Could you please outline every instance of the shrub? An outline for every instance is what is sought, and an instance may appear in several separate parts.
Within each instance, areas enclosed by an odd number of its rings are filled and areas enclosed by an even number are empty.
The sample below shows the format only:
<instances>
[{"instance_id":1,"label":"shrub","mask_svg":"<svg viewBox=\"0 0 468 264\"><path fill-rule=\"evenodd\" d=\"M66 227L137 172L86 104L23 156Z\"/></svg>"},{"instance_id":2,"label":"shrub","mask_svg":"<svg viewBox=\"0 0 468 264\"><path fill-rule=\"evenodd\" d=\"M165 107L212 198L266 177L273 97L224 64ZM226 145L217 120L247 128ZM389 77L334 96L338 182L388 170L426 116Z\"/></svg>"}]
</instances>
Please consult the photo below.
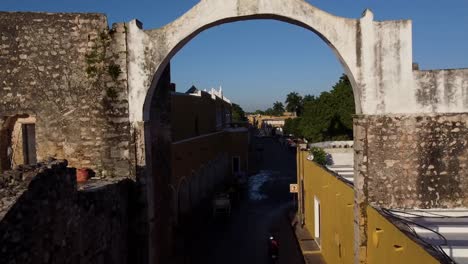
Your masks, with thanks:
<instances>
[{"instance_id":1,"label":"shrub","mask_svg":"<svg viewBox=\"0 0 468 264\"><path fill-rule=\"evenodd\" d=\"M317 147L313 147L310 149L310 153L313 157L313 161L314 161L319 164L325 166L327 163L327 153L321 148Z\"/></svg>"}]
</instances>

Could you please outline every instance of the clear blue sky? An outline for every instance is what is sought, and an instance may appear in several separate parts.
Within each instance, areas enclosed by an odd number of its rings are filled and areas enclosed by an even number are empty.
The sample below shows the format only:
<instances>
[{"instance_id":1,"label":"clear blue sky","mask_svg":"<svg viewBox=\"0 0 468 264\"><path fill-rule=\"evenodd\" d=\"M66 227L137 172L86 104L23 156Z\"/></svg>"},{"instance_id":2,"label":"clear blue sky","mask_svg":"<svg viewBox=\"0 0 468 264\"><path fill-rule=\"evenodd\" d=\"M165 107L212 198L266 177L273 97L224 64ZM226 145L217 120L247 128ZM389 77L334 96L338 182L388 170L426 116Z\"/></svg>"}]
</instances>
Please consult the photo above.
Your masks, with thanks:
<instances>
[{"instance_id":1,"label":"clear blue sky","mask_svg":"<svg viewBox=\"0 0 468 264\"><path fill-rule=\"evenodd\" d=\"M172 75L179 91L184 91L193 84L201 88L222 86L226 96L249 111L270 107L275 100L284 101L285 95L290 91L296 91L302 94L316 94L329 89L336 82L343 71L341 66L331 51L316 35L299 27L276 21L250 21L228 24L210 29L202 33L189 43L172 60ZM401 19L413 19L413 29L414 61L419 63L422 69L453 68L468 68L468 0L448 0L444 1L420 0L307 0L312 4L335 15L354 18L358 18L366 7L374 12L376 20ZM199 0L144 0L138 1L104 0L0 0L0 11L93 12L107 13L110 23L128 21L136 17L143 22L146 29L160 27L174 20L196 4Z\"/></svg>"}]
</instances>

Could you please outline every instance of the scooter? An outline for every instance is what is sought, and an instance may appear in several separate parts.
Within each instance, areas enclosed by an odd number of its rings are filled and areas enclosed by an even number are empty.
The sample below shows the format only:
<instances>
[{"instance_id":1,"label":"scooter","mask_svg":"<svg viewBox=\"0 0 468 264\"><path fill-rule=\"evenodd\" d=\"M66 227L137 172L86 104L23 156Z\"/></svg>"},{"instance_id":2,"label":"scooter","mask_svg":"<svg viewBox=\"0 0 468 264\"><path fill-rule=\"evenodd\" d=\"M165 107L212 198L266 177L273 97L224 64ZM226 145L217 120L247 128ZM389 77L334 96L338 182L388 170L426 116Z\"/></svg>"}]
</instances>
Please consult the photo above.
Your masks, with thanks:
<instances>
[{"instance_id":1,"label":"scooter","mask_svg":"<svg viewBox=\"0 0 468 264\"><path fill-rule=\"evenodd\" d=\"M269 257L271 261L271 263L277 263L279 256L279 245L278 240L273 236L271 234L268 241L269 245Z\"/></svg>"}]
</instances>

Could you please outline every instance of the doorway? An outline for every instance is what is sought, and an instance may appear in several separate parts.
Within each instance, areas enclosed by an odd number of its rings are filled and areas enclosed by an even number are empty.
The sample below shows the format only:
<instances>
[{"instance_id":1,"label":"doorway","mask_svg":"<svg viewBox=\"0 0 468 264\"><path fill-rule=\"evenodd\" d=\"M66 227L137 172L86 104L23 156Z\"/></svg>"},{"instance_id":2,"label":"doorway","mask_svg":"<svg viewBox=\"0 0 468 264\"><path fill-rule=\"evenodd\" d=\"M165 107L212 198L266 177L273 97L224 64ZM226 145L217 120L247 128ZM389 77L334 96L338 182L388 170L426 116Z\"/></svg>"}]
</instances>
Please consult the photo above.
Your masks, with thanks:
<instances>
[{"instance_id":1,"label":"doorway","mask_svg":"<svg viewBox=\"0 0 468 264\"><path fill-rule=\"evenodd\" d=\"M27 165L37 164L36 149L36 135L35 124L22 124L22 128L23 150L23 156L24 164Z\"/></svg>"},{"instance_id":2,"label":"doorway","mask_svg":"<svg viewBox=\"0 0 468 264\"><path fill-rule=\"evenodd\" d=\"M316 241L319 246L321 245L320 236L321 236L320 232L321 228L321 212L320 201L315 195L314 197L314 237Z\"/></svg>"}]
</instances>

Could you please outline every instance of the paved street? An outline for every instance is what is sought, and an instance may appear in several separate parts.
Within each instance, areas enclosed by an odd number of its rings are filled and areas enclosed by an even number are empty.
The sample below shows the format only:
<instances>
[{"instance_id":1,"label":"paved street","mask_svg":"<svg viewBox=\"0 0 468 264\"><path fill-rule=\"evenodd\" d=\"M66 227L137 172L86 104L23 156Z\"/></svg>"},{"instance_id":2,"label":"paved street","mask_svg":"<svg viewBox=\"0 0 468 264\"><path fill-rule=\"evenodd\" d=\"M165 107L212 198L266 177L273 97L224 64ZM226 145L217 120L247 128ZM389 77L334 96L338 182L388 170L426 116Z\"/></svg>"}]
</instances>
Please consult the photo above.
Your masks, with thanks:
<instances>
[{"instance_id":1,"label":"paved street","mask_svg":"<svg viewBox=\"0 0 468 264\"><path fill-rule=\"evenodd\" d=\"M217 217L206 220L197 231L193 233L191 243L191 261L185 261L192 263L269 263L267 251L267 241L269 232L273 232L279 238L280 246L280 254L279 263L304 263L287 217L293 206L292 196L289 192L289 183L295 182L296 172L295 154L281 145L272 138L254 138L253 146L263 146L264 151L258 151L259 155L251 158L250 165L254 167L258 172L249 178L248 190L238 204L234 205L233 211L230 217Z\"/></svg>"}]
</instances>

